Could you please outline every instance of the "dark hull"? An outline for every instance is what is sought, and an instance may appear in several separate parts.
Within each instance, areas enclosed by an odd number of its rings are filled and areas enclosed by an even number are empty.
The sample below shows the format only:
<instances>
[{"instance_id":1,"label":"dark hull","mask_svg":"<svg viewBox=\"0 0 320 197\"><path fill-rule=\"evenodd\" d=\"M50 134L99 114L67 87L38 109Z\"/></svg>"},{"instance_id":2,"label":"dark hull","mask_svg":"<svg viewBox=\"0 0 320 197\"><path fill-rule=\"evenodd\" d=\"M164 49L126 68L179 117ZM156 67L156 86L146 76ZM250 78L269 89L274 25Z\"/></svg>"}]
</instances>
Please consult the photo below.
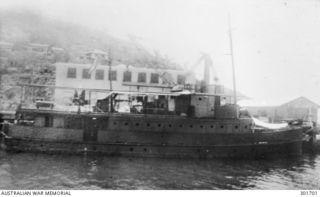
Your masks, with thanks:
<instances>
[{"instance_id":1,"label":"dark hull","mask_svg":"<svg viewBox=\"0 0 320 197\"><path fill-rule=\"evenodd\" d=\"M8 151L18 151L59 152L75 154L99 154L117 156L159 157L174 158L263 158L277 156L281 156L300 155L302 149L303 129L296 127L287 128L283 130L257 130L251 129L251 119L227 119L223 120L209 119L198 119L194 118L161 116L113 115L106 116L69 114L35 113L35 120L40 120L45 116L53 116L53 123L45 125L39 123L31 126L15 124L9 125L6 130L7 135L12 138L5 139L5 143Z\"/></svg>"},{"instance_id":2,"label":"dark hull","mask_svg":"<svg viewBox=\"0 0 320 197\"><path fill-rule=\"evenodd\" d=\"M279 143L277 144L266 144L244 145L231 145L225 146L221 145L215 146L191 146L157 145L124 144L104 144L92 143L70 142L47 141L31 139L7 139L6 141L7 151L14 151L23 152L25 151L51 153L82 154L97 154L111 156L123 156L146 157L178 158L198 158L202 159L219 158L262 158L283 157L300 155L302 142L300 141Z\"/></svg>"}]
</instances>

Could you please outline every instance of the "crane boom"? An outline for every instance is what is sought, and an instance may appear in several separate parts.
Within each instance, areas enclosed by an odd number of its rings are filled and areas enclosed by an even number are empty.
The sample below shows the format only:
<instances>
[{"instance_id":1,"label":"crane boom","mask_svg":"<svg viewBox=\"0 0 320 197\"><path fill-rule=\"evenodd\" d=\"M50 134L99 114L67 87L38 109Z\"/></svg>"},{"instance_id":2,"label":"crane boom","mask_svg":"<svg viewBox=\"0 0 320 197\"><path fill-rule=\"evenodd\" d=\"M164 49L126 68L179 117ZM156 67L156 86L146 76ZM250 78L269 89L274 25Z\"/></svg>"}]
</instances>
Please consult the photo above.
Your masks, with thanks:
<instances>
[{"instance_id":1,"label":"crane boom","mask_svg":"<svg viewBox=\"0 0 320 197\"><path fill-rule=\"evenodd\" d=\"M216 74L215 70L214 70L212 58L206 53L204 53L202 52L200 57L187 72L186 74L188 75L192 73L195 68L202 62L204 62L204 69L203 78L204 84L203 84L206 88L210 83L210 79L211 75L210 68L212 69L215 74ZM215 76L215 81L217 81L217 76Z\"/></svg>"}]
</instances>

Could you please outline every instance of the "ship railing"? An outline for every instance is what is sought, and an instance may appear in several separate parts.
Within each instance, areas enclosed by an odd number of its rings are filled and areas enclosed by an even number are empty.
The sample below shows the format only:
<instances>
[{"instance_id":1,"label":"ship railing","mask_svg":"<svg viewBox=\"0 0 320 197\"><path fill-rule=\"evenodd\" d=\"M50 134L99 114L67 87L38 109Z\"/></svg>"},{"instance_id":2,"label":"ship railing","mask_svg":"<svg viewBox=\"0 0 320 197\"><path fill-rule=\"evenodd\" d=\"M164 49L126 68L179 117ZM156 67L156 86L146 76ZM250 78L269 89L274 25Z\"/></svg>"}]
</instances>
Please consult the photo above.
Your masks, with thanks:
<instances>
[{"instance_id":1,"label":"ship railing","mask_svg":"<svg viewBox=\"0 0 320 197\"><path fill-rule=\"evenodd\" d=\"M29 106L23 108L26 108L44 110L60 111L84 113L111 113L115 112L111 101L109 108L105 110L94 104L90 101L93 101L91 93L98 92L103 94L103 100L108 99L113 100L112 95L120 95L122 94L130 96L177 96L186 95L209 96L216 96L221 97L226 100L226 98L231 97L232 99L232 95L229 95L218 93L213 94L209 93L198 93L189 91L167 92L146 92L132 91L114 90L112 91L108 89L90 89L84 88L62 87L33 84L17 84L22 87L21 103ZM34 88L46 89L64 89L76 91L86 91L87 94L84 94L84 97L89 94L89 98L82 98L85 102L74 103L73 99L70 103L71 105L61 107L56 103L59 101L54 102L47 98L40 101L30 102L35 100L34 99L28 100L26 95L35 98ZM142 112L136 112L143 114L153 113L156 111L164 114L166 110L160 108L152 109L145 108L145 105ZM26 91L26 88L30 88L30 91ZM129 111L129 113L136 113L133 111ZM98 96L94 98L98 101ZM76 98L81 97L80 95ZM70 95L73 96L75 97L75 95Z\"/></svg>"},{"instance_id":2,"label":"ship railing","mask_svg":"<svg viewBox=\"0 0 320 197\"><path fill-rule=\"evenodd\" d=\"M176 96L184 94L192 94L206 96L214 96L231 97L232 99L232 95L221 93L207 93L191 91L194 89L187 90L189 89L184 89L188 91L165 92L146 92L134 91L118 90L102 89L82 88L71 87L63 86L43 85L39 84L29 84L19 83L18 86L19 86L23 89L22 92L21 98L23 99L25 95L24 96L25 93L24 88L28 87L29 88L42 88L57 89L76 90L81 91L83 90L91 92L96 92L107 93L106 97L107 96L111 96L109 95L117 93L119 94L138 95L169 95ZM36 97L39 98L41 97Z\"/></svg>"}]
</instances>

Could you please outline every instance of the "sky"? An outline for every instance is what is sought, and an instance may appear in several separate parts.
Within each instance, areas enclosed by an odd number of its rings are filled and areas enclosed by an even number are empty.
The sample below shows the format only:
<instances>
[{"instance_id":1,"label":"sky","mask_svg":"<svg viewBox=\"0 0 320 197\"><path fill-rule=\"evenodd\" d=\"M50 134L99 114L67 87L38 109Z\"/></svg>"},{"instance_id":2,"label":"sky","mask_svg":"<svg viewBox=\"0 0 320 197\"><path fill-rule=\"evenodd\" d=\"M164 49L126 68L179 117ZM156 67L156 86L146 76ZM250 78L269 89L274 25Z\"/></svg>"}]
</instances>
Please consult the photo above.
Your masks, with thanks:
<instances>
[{"instance_id":1,"label":"sky","mask_svg":"<svg viewBox=\"0 0 320 197\"><path fill-rule=\"evenodd\" d=\"M116 37L128 40L128 35L134 35L140 43L151 51L156 50L189 69L200 57L201 52L208 53L213 60L215 70L222 84L232 88L232 78L228 16L230 17L236 77L237 90L250 97L249 104L266 105L280 104L300 96L304 96L320 104L320 0L244 0L240 1L236 0L219 1L213 0L0 0L0 8L23 8L34 9L51 18L78 23L95 29L104 31ZM195 71L199 76L202 70L200 65Z\"/></svg>"}]
</instances>

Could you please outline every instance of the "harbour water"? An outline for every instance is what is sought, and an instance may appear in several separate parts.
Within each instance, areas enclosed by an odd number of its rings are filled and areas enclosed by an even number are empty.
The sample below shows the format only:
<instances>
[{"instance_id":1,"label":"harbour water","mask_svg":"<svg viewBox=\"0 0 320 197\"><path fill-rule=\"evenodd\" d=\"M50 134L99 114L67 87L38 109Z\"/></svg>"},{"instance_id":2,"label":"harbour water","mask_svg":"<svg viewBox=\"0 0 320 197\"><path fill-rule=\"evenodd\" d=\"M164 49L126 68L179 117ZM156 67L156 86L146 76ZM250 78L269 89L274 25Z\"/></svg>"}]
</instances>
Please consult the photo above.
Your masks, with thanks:
<instances>
[{"instance_id":1,"label":"harbour water","mask_svg":"<svg viewBox=\"0 0 320 197\"><path fill-rule=\"evenodd\" d=\"M320 189L320 154L307 154L294 158L278 158L270 160L197 160L175 159L145 158L133 158L74 155L57 155L26 153L12 153L0 152L0 189L106 189L211 189L312 189Z\"/></svg>"}]
</instances>

